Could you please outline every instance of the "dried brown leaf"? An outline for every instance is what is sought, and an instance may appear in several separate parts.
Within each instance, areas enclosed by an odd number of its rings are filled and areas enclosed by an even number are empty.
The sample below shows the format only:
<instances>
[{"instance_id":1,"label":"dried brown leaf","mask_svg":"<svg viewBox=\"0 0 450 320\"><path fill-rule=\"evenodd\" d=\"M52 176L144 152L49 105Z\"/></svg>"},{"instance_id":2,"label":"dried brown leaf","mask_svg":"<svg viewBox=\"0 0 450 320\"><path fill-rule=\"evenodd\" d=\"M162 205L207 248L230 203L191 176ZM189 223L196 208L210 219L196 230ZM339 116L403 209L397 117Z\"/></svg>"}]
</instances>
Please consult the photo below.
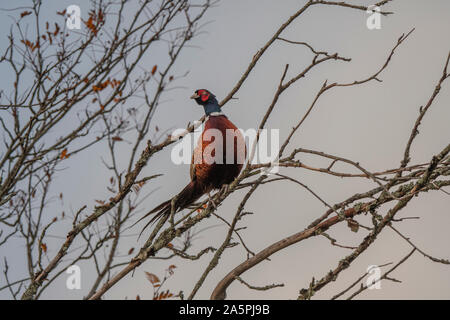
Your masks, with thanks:
<instances>
[{"instance_id":1,"label":"dried brown leaf","mask_svg":"<svg viewBox=\"0 0 450 320\"><path fill-rule=\"evenodd\" d=\"M146 276L148 280L153 284L151 285L154 285L158 283L160 283L160 279L155 275L151 273L145 271Z\"/></svg>"},{"instance_id":2,"label":"dried brown leaf","mask_svg":"<svg viewBox=\"0 0 450 320\"><path fill-rule=\"evenodd\" d=\"M31 14L33 13L30 11L23 11L20 15L21 19L22 18Z\"/></svg>"}]
</instances>

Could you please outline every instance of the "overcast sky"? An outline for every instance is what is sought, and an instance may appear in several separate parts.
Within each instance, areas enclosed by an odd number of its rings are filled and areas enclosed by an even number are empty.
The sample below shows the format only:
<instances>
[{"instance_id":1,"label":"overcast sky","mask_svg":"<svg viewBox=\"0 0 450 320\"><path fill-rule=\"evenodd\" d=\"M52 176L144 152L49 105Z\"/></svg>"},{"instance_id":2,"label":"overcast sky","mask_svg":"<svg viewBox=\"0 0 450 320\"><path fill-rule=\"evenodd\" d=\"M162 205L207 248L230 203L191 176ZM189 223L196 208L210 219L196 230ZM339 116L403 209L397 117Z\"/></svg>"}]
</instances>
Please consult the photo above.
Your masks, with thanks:
<instances>
[{"instance_id":1,"label":"overcast sky","mask_svg":"<svg viewBox=\"0 0 450 320\"><path fill-rule=\"evenodd\" d=\"M351 63L331 62L321 65L280 99L266 127L280 130L280 140L284 139L309 106L324 80L346 82L365 78L380 68L400 35L416 29L398 50L389 66L380 77L384 82L372 82L362 86L337 89L323 96L292 142L292 146L313 149L355 160L371 172L398 167L420 106L428 101L441 74L444 63L450 49L450 0L395 0L385 8L396 14L381 18L381 30L369 30L366 26L367 13L338 7L314 7L289 26L282 36L293 41L306 41L317 49L352 58ZM194 40L193 47L185 51L175 68L177 74L190 73L177 84L184 88L171 91L155 114L154 123L161 128L185 127L187 122L199 119L204 111L188 98L196 88L207 88L221 100L238 80L253 56L265 43L282 23L306 2L297 0L224 0L208 12L205 33ZM296 299L299 290L308 286L312 277L321 278L351 251L331 245L325 237L316 237L283 250L242 275L243 279L255 286L284 282L284 287L265 291L253 291L235 281L229 288L227 297L238 299ZM287 181L260 187L248 202L245 209L255 213L244 218L242 224L248 227L242 233L248 247L256 253L276 241L303 229L324 212L326 207L304 190ZM285 65L290 64L288 78L310 63L312 56L306 48L277 41L263 57L233 101L227 104L224 111L236 126L245 130L258 126L274 94ZM420 220L407 220L398 225L399 229L411 238L417 246L433 256L450 259L448 227L450 222L450 197L440 192L430 192L412 200L399 217L419 216ZM402 283L382 282L380 290L367 290L359 298L378 299L450 298L450 267L432 262L417 253L391 275ZM70 160L53 192L66 194L64 206L69 211L81 207L88 199L90 207L94 206L93 199L105 197L105 189L109 176L99 159L103 146ZM172 262L148 261L136 270L133 277L127 276L106 294L105 298L151 298L152 291L143 271L162 275L170 263L179 266L166 287L176 292L182 290L188 295L212 256L207 255L195 262L177 259ZM447 82L422 123L419 135L413 144L411 164L427 162L450 142L450 88ZM407 243L387 228L372 246L331 284L319 292L315 298L328 299L365 273L368 266L400 261L410 249ZM371 181L347 180L299 169L287 172L313 189L329 203L337 203L358 192L364 192L375 186ZM141 174L165 173L160 187L145 203L150 209L180 191L189 181L189 165L176 165L171 162L169 148L153 158ZM208 298L218 281L247 257L245 251L240 247L227 250L223 255L218 266L208 277L195 298ZM198 236L191 254L209 246L219 247L229 229L216 218L203 220L196 230L207 229ZM343 224L329 230L329 234L345 245L357 246L363 237L362 232L352 233ZM64 275L42 298L81 298L87 292L66 290ZM217 213L230 221L245 192L236 192L226 200ZM25 271L23 245L18 244L0 253L15 261L18 271ZM47 14L70 4L78 4L85 16L89 9L88 0L61 1L51 0ZM0 12L1 47L6 45L6 31L11 22L6 13ZM121 253L143 244L144 239L124 238ZM83 268L82 289L87 289L93 276L93 270ZM317 166L326 165L315 158L304 157L300 159ZM141 63L142 67L150 69L159 55ZM358 217L357 221L370 226L369 217ZM53 230L54 235L64 235L68 230ZM350 1L356 4L370 4L377 1ZM383 206L381 211L384 215L389 206ZM18 1L13 4L18 6L26 1ZM3 290L0 298L8 297Z\"/></svg>"}]
</instances>

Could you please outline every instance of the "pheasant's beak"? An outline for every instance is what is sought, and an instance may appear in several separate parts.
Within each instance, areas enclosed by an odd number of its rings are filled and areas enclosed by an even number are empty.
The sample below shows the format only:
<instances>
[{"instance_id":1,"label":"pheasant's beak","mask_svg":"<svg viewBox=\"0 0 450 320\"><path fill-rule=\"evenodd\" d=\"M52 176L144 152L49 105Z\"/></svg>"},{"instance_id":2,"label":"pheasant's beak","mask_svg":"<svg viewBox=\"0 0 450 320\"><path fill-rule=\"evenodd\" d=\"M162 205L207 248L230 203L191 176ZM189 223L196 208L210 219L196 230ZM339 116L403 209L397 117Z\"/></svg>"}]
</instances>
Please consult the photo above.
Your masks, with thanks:
<instances>
[{"instance_id":1,"label":"pheasant's beak","mask_svg":"<svg viewBox=\"0 0 450 320\"><path fill-rule=\"evenodd\" d=\"M197 93L195 93L189 98L192 99L196 99L200 97Z\"/></svg>"}]
</instances>

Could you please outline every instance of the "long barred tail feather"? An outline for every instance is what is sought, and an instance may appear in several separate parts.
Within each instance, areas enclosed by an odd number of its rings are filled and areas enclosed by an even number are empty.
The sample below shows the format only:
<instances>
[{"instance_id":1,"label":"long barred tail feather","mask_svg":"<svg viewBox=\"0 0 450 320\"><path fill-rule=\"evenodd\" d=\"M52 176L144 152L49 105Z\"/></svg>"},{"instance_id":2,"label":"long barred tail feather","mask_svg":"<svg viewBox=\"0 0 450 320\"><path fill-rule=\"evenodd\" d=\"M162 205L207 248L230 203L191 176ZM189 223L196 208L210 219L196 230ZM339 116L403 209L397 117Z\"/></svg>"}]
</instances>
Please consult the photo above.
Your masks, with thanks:
<instances>
[{"instance_id":1,"label":"long barred tail feather","mask_svg":"<svg viewBox=\"0 0 450 320\"><path fill-rule=\"evenodd\" d=\"M175 212L176 212L187 207L196 201L204 193L202 189L197 182L191 181L176 197L174 204L174 208ZM154 218L153 216L148 223L144 226L139 235L139 237L146 228L156 222L160 220L162 217L170 215L172 208L172 201L175 197L162 203L156 207L146 214L135 223L136 224L150 215L154 214Z\"/></svg>"}]
</instances>

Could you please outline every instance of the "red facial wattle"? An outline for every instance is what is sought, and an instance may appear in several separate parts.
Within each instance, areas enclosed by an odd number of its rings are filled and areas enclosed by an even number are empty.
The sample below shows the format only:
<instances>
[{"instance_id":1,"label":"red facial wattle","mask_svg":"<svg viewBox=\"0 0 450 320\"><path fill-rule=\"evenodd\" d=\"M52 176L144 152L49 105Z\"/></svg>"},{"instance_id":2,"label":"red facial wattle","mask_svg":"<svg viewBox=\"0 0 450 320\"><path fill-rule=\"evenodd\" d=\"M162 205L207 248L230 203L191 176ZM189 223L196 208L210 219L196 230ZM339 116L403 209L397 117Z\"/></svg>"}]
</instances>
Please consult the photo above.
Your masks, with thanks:
<instances>
[{"instance_id":1,"label":"red facial wattle","mask_svg":"<svg viewBox=\"0 0 450 320\"><path fill-rule=\"evenodd\" d=\"M199 89L198 94L200 97L201 101L205 102L209 99L210 95L206 90L200 90Z\"/></svg>"},{"instance_id":2,"label":"red facial wattle","mask_svg":"<svg viewBox=\"0 0 450 320\"><path fill-rule=\"evenodd\" d=\"M203 93L205 94L201 95L201 99L204 103L205 102L209 99L209 93Z\"/></svg>"}]
</instances>

